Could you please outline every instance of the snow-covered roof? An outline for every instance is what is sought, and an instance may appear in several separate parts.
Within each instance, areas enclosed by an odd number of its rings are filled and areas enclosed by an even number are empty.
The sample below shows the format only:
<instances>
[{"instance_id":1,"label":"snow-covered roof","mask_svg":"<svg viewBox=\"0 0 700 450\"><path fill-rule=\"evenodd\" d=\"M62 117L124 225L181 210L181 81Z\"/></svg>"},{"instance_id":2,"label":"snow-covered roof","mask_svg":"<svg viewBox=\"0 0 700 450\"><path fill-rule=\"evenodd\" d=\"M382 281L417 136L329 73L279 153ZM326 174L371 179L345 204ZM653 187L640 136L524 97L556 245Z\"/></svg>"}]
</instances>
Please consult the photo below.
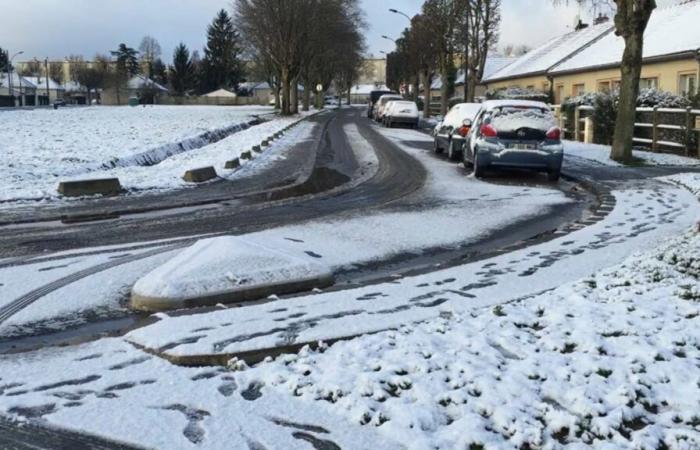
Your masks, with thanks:
<instances>
[{"instance_id":1,"label":"snow-covered roof","mask_svg":"<svg viewBox=\"0 0 700 450\"><path fill-rule=\"evenodd\" d=\"M22 79L27 80L40 89L42 88L46 88L47 81L46 77L26 76ZM51 79L48 79L49 90L64 90L63 86Z\"/></svg>"},{"instance_id":2,"label":"snow-covered roof","mask_svg":"<svg viewBox=\"0 0 700 450\"><path fill-rule=\"evenodd\" d=\"M73 81L68 81L64 83L64 87L67 92L86 92L87 90L84 86L77 82Z\"/></svg>"},{"instance_id":3,"label":"snow-covered roof","mask_svg":"<svg viewBox=\"0 0 700 450\"><path fill-rule=\"evenodd\" d=\"M541 74L546 72L559 63L612 31L615 26L610 22L591 26L586 28L566 34L552 40L520 57L510 64L484 78L485 81L493 81Z\"/></svg>"},{"instance_id":4,"label":"snow-covered roof","mask_svg":"<svg viewBox=\"0 0 700 450\"><path fill-rule=\"evenodd\" d=\"M498 55L488 56L485 65L483 79L487 79L491 75L507 66L515 61L518 58ZM459 69L455 81L455 85L458 86L465 84L465 69ZM442 86L442 81L440 77L436 77L431 84L431 90L439 90Z\"/></svg>"},{"instance_id":5,"label":"snow-covered roof","mask_svg":"<svg viewBox=\"0 0 700 450\"><path fill-rule=\"evenodd\" d=\"M369 95L373 91L391 91L386 85L377 86L376 84L362 84L351 87L351 95Z\"/></svg>"},{"instance_id":6,"label":"snow-covered roof","mask_svg":"<svg viewBox=\"0 0 700 450\"><path fill-rule=\"evenodd\" d=\"M256 90L263 90L270 89L270 86L268 82L251 81L249 82L242 83L239 85L239 89L244 89L249 91Z\"/></svg>"},{"instance_id":7,"label":"snow-covered roof","mask_svg":"<svg viewBox=\"0 0 700 450\"><path fill-rule=\"evenodd\" d=\"M15 72L13 72L11 77L13 88L19 90L20 84L23 89L24 88L36 89L37 86L33 83L26 77L21 77ZM8 87L8 77L6 72L0 72L0 87ZM20 81L20 77L21 79L21 84Z\"/></svg>"},{"instance_id":8,"label":"snow-covered roof","mask_svg":"<svg viewBox=\"0 0 700 450\"><path fill-rule=\"evenodd\" d=\"M235 98L236 94L232 92L225 89L219 89L212 92L202 95L205 97L215 97L219 98L223 97L228 98Z\"/></svg>"},{"instance_id":9,"label":"snow-covered roof","mask_svg":"<svg viewBox=\"0 0 700 450\"><path fill-rule=\"evenodd\" d=\"M695 0L689 2L657 9L652 14L644 36L644 44L643 55L644 59L681 54L687 52L696 52L700 47L700 1ZM604 37L552 69L552 73L569 72L591 67L614 65L620 64L624 48L624 39L610 32Z\"/></svg>"},{"instance_id":10,"label":"snow-covered roof","mask_svg":"<svg viewBox=\"0 0 700 450\"><path fill-rule=\"evenodd\" d=\"M168 92L167 88L146 77L142 75L136 75L127 82L128 89L154 89L159 90L164 92Z\"/></svg>"}]
</instances>

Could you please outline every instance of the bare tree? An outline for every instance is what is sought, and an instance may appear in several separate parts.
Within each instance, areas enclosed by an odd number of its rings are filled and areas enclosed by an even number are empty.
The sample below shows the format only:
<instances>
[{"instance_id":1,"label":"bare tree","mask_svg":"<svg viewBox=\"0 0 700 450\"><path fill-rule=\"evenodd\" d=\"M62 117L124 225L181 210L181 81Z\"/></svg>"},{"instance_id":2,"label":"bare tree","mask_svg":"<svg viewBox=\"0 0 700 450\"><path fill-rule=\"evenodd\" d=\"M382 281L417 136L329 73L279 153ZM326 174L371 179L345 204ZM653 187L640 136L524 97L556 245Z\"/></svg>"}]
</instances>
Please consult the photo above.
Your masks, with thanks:
<instances>
[{"instance_id":1,"label":"bare tree","mask_svg":"<svg viewBox=\"0 0 700 450\"><path fill-rule=\"evenodd\" d=\"M621 62L621 82L619 90L619 104L611 154L611 158L618 161L627 162L632 161L632 151L634 132L634 124L636 120L636 109L643 58L644 34L651 16L657 5L655 0L614 0L615 17L614 15L615 34L623 38L625 46ZM607 7L612 7L611 0L575 0L580 4L587 4L596 10ZM563 0L555 0L556 4Z\"/></svg>"},{"instance_id":2,"label":"bare tree","mask_svg":"<svg viewBox=\"0 0 700 450\"><path fill-rule=\"evenodd\" d=\"M466 102L474 102L476 87L482 80L489 52L498 39L498 33L500 25L500 14L501 0L461 0L460 9L464 11L463 16L462 29L465 60L465 87L464 98Z\"/></svg>"},{"instance_id":3,"label":"bare tree","mask_svg":"<svg viewBox=\"0 0 700 450\"><path fill-rule=\"evenodd\" d=\"M147 35L142 38L139 48L140 58L142 67L145 66L149 78L153 77L155 61L161 57L162 51L160 44L155 38L149 35Z\"/></svg>"},{"instance_id":4,"label":"bare tree","mask_svg":"<svg viewBox=\"0 0 700 450\"><path fill-rule=\"evenodd\" d=\"M62 62L50 62L48 66L49 76L50 79L59 84L63 84L65 80L65 76L63 64Z\"/></svg>"},{"instance_id":5,"label":"bare tree","mask_svg":"<svg viewBox=\"0 0 700 450\"><path fill-rule=\"evenodd\" d=\"M433 33L433 29L429 19L423 15L417 15L412 18L408 45L410 58L411 58L413 67L417 68L417 74L420 81L423 85L424 107L423 113L426 118L430 116L431 86L433 74L436 68L437 62L437 57L436 46Z\"/></svg>"},{"instance_id":6,"label":"bare tree","mask_svg":"<svg viewBox=\"0 0 700 450\"><path fill-rule=\"evenodd\" d=\"M458 0L428 0L423 4L422 12L430 29L436 52L437 67L441 78L441 99L440 112L443 116L447 113L449 98L454 89L455 73L454 60L455 54L456 32L459 23Z\"/></svg>"}]
</instances>

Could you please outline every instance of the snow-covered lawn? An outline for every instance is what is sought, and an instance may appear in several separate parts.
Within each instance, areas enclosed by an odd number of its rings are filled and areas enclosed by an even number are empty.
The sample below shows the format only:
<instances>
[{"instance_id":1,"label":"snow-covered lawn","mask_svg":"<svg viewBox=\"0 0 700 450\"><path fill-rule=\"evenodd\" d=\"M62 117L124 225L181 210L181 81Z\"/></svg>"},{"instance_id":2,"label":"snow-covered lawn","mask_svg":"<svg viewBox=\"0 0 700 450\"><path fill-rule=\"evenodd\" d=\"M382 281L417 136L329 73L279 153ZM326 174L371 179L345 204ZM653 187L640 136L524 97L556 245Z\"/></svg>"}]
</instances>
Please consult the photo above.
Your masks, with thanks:
<instances>
[{"instance_id":1,"label":"snow-covered lawn","mask_svg":"<svg viewBox=\"0 0 700 450\"><path fill-rule=\"evenodd\" d=\"M96 107L4 112L0 113L0 167L4 170L0 184L0 201L20 199L39 199L54 196L58 182L64 179L85 176L107 164L136 165L135 156L148 152L158 161L168 153L181 151L180 142L185 149L200 146L199 137L206 132L217 131L250 122L254 116L273 113L270 107L214 107L151 106L147 107Z\"/></svg>"},{"instance_id":2,"label":"snow-covered lawn","mask_svg":"<svg viewBox=\"0 0 700 450\"><path fill-rule=\"evenodd\" d=\"M21 420L40 418L55 425L155 448L309 448L310 443L348 449L585 449L649 449L692 450L700 448L700 327L696 326L700 316L700 234L689 231L651 250L633 255L621 263L533 297L493 307L444 311L441 317L388 331L268 360L250 369L237 360L227 368L187 368L174 366L119 339L106 339L75 347L0 357L0 413ZM200 332L217 325L205 316L200 316Z\"/></svg>"},{"instance_id":3,"label":"snow-covered lawn","mask_svg":"<svg viewBox=\"0 0 700 450\"><path fill-rule=\"evenodd\" d=\"M565 154L588 159L610 166L621 166L621 164L611 159L610 154L611 150L609 146L593 144L587 144L571 141L564 141ZM633 155L648 165L667 166L700 166L700 159L686 157L672 154L656 153L638 150L634 150Z\"/></svg>"}]
</instances>

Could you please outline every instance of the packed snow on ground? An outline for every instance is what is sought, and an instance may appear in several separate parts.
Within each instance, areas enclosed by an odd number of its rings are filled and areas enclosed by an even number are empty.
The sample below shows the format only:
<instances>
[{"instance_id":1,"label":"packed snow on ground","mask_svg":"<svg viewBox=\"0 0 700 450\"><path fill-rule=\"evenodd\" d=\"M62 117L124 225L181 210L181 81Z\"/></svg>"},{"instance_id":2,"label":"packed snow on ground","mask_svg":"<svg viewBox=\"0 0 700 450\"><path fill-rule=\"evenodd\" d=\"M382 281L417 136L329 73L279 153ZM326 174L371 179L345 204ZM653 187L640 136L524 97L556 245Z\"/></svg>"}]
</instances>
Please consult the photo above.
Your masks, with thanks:
<instances>
[{"instance_id":1,"label":"packed snow on ground","mask_svg":"<svg viewBox=\"0 0 700 450\"><path fill-rule=\"evenodd\" d=\"M646 189L635 182L627 189L612 192L617 202L615 209L599 222L559 236L549 241L486 259L425 274L397 279L390 283L297 297L285 301L284 306L264 304L213 312L195 317L168 317L154 324L129 333L126 338L138 345L163 351L173 357L231 354L295 344L301 344L380 331L457 312L467 312L480 307L494 306L541 293L619 263L635 252L652 248L667 238L694 227L700 215L700 204L687 190L651 181ZM200 330L203 323L207 323L207 331Z\"/></svg>"},{"instance_id":2,"label":"packed snow on ground","mask_svg":"<svg viewBox=\"0 0 700 450\"><path fill-rule=\"evenodd\" d=\"M574 156L596 161L609 166L621 166L621 164L611 159L610 154L611 150L610 146L591 144L587 144L571 141L564 141L564 147L565 155ZM633 156L641 160L647 165L662 166L700 166L700 159L690 158L672 154L655 153L639 150L633 150Z\"/></svg>"},{"instance_id":3,"label":"packed snow on ground","mask_svg":"<svg viewBox=\"0 0 700 450\"><path fill-rule=\"evenodd\" d=\"M301 257L289 254L267 245L262 241L255 241L249 238L226 236L201 240L164 264L147 274L136 283L132 292L139 297L158 299L160 303L174 302L173 306L181 305L184 301L272 287L286 284L317 281L322 285L332 279L332 272L309 256Z\"/></svg>"},{"instance_id":4,"label":"packed snow on ground","mask_svg":"<svg viewBox=\"0 0 700 450\"><path fill-rule=\"evenodd\" d=\"M0 164L4 175L0 183L0 201L23 199L40 199L55 196L57 184L64 179L89 175L104 164L126 164L137 155L162 156L170 152L182 151L178 144L183 143L185 148L202 145L197 139L205 133L238 126L251 121L253 116L273 113L270 107L150 106L146 107L100 107L68 108L56 110L39 109L28 111L9 111L0 113L3 126L0 130Z\"/></svg>"},{"instance_id":5,"label":"packed snow on ground","mask_svg":"<svg viewBox=\"0 0 700 450\"><path fill-rule=\"evenodd\" d=\"M696 196L700 197L700 173L683 173L674 175L661 178L667 181L684 187L693 192Z\"/></svg>"}]
</instances>

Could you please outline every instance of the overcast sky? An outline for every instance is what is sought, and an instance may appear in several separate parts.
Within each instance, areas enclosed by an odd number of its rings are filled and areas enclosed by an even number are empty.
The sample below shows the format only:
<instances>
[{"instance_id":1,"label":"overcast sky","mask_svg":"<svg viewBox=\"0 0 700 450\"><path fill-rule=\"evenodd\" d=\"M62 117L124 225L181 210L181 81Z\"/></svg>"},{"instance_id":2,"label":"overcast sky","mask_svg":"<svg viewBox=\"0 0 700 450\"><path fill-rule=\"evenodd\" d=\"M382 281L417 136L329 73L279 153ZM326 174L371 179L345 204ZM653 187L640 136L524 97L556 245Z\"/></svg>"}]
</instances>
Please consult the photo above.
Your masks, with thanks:
<instances>
[{"instance_id":1,"label":"overcast sky","mask_svg":"<svg viewBox=\"0 0 700 450\"><path fill-rule=\"evenodd\" d=\"M42 58L60 59L72 54L81 54L89 59L97 53L106 53L122 42L137 48L145 33L153 36L162 44L164 61L170 62L174 47L181 41L190 47L200 49L205 45L205 28L219 9L229 7L231 0L1 0L0 47L14 52L24 49L25 53L20 59ZM503 0L501 43L522 44L535 46L554 36L570 30L578 10L576 6L554 7L549 0ZM367 36L368 49L376 56L381 51L392 51L393 43L380 37L384 34L396 38L409 23L404 17L387 12L389 8L399 9L411 16L418 12L424 0L362 0L370 27Z\"/></svg>"}]
</instances>

